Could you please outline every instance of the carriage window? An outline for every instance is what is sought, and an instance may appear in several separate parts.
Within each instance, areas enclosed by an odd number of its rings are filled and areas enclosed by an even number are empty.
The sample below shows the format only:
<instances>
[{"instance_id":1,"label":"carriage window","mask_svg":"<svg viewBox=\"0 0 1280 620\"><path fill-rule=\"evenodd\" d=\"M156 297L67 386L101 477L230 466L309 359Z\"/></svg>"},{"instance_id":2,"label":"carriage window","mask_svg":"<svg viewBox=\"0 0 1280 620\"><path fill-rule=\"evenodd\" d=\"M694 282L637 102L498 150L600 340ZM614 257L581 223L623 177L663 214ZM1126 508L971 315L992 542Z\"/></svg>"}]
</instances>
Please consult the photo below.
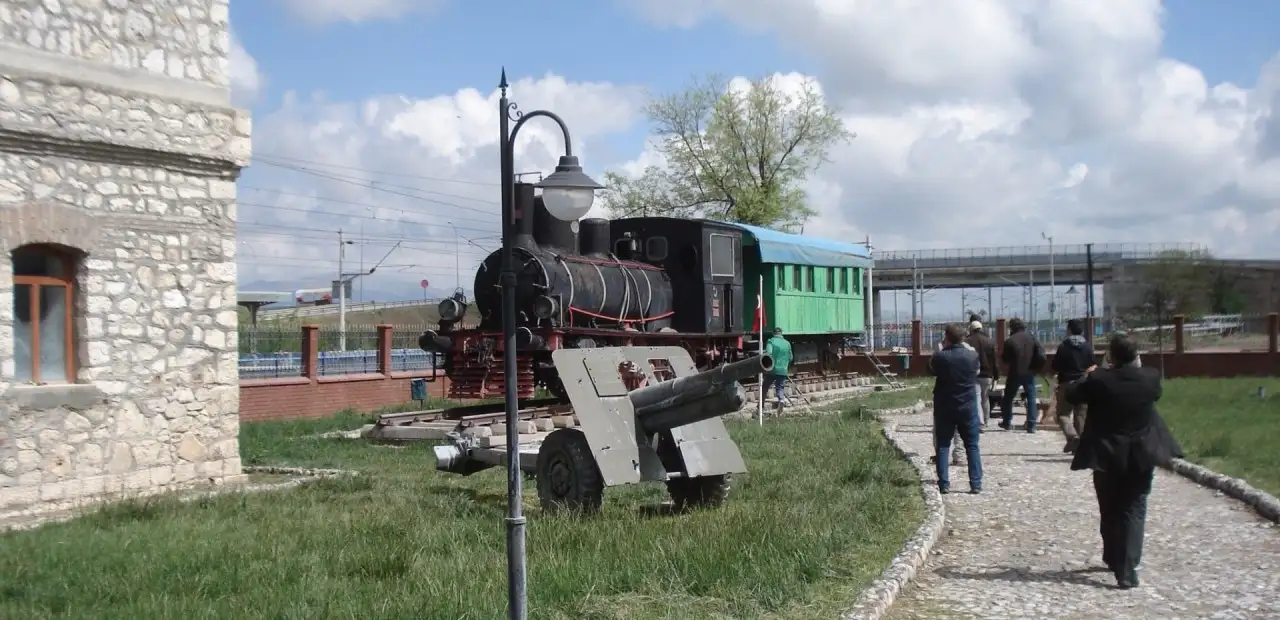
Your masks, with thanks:
<instances>
[{"instance_id":1,"label":"carriage window","mask_svg":"<svg viewBox=\"0 0 1280 620\"><path fill-rule=\"evenodd\" d=\"M786 272L784 265L776 265L776 284L775 286L776 290L786 290L785 280Z\"/></svg>"},{"instance_id":2,"label":"carriage window","mask_svg":"<svg viewBox=\"0 0 1280 620\"><path fill-rule=\"evenodd\" d=\"M710 234L710 264L712 276L736 276L736 258L734 249L734 239L731 235L715 234Z\"/></svg>"},{"instance_id":3,"label":"carriage window","mask_svg":"<svg viewBox=\"0 0 1280 620\"><path fill-rule=\"evenodd\" d=\"M791 284L793 290L799 291L803 290L803 282L802 267L796 264L793 269Z\"/></svg>"},{"instance_id":4,"label":"carriage window","mask_svg":"<svg viewBox=\"0 0 1280 620\"><path fill-rule=\"evenodd\" d=\"M667 239L662 236L649 237L646 241L646 257L649 262L657 262L665 260L668 255L668 246Z\"/></svg>"},{"instance_id":5,"label":"carriage window","mask_svg":"<svg viewBox=\"0 0 1280 620\"><path fill-rule=\"evenodd\" d=\"M805 271L806 278L805 283L805 290L809 292L815 292L814 277L814 267L808 266Z\"/></svg>"},{"instance_id":6,"label":"carriage window","mask_svg":"<svg viewBox=\"0 0 1280 620\"><path fill-rule=\"evenodd\" d=\"M836 275L837 269L833 267L828 267L827 270L826 283L827 293L836 293Z\"/></svg>"},{"instance_id":7,"label":"carriage window","mask_svg":"<svg viewBox=\"0 0 1280 620\"><path fill-rule=\"evenodd\" d=\"M848 268L839 268L840 292L842 294L848 294L850 291L850 274L851 270Z\"/></svg>"}]
</instances>

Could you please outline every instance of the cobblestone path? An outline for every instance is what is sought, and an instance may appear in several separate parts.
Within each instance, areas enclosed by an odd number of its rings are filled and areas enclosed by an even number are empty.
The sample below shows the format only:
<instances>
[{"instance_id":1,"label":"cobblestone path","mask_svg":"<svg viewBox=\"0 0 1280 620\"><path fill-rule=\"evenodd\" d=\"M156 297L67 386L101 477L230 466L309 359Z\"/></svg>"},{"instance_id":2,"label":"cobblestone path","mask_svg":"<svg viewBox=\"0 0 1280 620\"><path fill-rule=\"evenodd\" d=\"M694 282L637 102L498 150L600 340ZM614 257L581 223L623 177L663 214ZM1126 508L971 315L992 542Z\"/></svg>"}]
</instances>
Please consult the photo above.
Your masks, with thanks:
<instances>
[{"instance_id":1,"label":"cobblestone path","mask_svg":"<svg viewBox=\"0 0 1280 620\"><path fill-rule=\"evenodd\" d=\"M1034 434L1016 430L1020 420L1015 416L1015 431L1003 431L993 422L980 441L985 476L982 495L969 495L965 467L951 467L952 493L944 496L947 524L931 555L885 616L890 620L931 619L1102 619L1147 618L1169 620L1198 618L1249 619L1280 618L1280 530L1239 502L1169 472L1158 470L1149 509L1139 588L1121 591L1102 563L1096 504L1089 472L1071 472L1060 430L1041 430ZM898 423L897 433L918 463L926 463L931 453L931 413L889 416Z\"/></svg>"}]
</instances>

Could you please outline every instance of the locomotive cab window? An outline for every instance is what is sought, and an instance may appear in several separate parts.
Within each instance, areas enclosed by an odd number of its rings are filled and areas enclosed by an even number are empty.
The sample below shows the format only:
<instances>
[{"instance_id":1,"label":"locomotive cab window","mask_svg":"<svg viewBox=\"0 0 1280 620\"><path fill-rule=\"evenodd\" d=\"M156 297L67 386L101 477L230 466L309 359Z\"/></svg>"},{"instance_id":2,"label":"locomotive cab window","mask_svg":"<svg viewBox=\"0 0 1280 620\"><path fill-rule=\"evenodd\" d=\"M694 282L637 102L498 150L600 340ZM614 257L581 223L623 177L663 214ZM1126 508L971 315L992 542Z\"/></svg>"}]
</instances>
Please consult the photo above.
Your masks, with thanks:
<instances>
[{"instance_id":1,"label":"locomotive cab window","mask_svg":"<svg viewBox=\"0 0 1280 620\"><path fill-rule=\"evenodd\" d=\"M710 276L733 276L737 274L736 255L734 244L734 239L731 235L717 234L712 233L709 240L710 250Z\"/></svg>"},{"instance_id":2,"label":"locomotive cab window","mask_svg":"<svg viewBox=\"0 0 1280 620\"><path fill-rule=\"evenodd\" d=\"M651 262L659 262L665 260L668 256L668 243L666 237L660 236L646 238L645 247L646 259Z\"/></svg>"}]
</instances>

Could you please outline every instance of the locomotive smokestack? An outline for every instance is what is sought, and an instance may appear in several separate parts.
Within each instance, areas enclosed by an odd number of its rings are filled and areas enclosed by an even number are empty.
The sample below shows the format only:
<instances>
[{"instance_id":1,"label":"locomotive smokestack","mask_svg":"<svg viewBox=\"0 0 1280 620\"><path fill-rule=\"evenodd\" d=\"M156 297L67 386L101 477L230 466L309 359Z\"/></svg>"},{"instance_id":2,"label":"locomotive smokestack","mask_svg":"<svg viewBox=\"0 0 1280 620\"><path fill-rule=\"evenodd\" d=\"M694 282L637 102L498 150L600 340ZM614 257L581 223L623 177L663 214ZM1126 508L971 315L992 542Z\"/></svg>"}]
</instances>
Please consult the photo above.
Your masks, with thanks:
<instances>
[{"instance_id":1,"label":"locomotive smokestack","mask_svg":"<svg viewBox=\"0 0 1280 620\"><path fill-rule=\"evenodd\" d=\"M533 237L538 246L545 249L553 249L563 253L574 254L578 252L578 221L562 221L551 215L544 205L542 197L538 195L535 199L534 210L534 222Z\"/></svg>"},{"instance_id":2,"label":"locomotive smokestack","mask_svg":"<svg viewBox=\"0 0 1280 620\"><path fill-rule=\"evenodd\" d=\"M580 254L595 257L607 256L610 252L610 220L602 218L589 218L581 220L579 233Z\"/></svg>"},{"instance_id":3,"label":"locomotive smokestack","mask_svg":"<svg viewBox=\"0 0 1280 620\"><path fill-rule=\"evenodd\" d=\"M517 221L516 234L514 241L515 247L532 248L537 247L534 235L535 205L535 189L533 184L517 182L514 186L514 197Z\"/></svg>"}]
</instances>

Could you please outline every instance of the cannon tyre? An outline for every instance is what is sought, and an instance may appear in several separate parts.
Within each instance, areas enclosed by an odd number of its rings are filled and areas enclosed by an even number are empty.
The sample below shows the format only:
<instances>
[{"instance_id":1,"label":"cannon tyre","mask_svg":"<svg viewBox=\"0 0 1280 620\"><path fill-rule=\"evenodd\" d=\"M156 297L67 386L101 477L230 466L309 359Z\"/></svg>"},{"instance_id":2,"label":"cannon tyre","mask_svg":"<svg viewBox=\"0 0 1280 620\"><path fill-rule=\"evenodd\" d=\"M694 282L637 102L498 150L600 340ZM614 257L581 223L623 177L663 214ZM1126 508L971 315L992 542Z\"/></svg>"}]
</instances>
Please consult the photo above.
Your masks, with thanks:
<instances>
[{"instance_id":1,"label":"cannon tyre","mask_svg":"<svg viewBox=\"0 0 1280 620\"><path fill-rule=\"evenodd\" d=\"M584 433L576 429L566 428L556 430L546 437L539 450L536 466L537 489L543 510L549 513L565 511L591 513L597 511L602 504L604 483Z\"/></svg>"},{"instance_id":2,"label":"cannon tyre","mask_svg":"<svg viewBox=\"0 0 1280 620\"><path fill-rule=\"evenodd\" d=\"M688 478L677 478L666 481L666 485L677 511L701 508L719 507L726 501L731 487L731 477L727 474Z\"/></svg>"}]
</instances>

